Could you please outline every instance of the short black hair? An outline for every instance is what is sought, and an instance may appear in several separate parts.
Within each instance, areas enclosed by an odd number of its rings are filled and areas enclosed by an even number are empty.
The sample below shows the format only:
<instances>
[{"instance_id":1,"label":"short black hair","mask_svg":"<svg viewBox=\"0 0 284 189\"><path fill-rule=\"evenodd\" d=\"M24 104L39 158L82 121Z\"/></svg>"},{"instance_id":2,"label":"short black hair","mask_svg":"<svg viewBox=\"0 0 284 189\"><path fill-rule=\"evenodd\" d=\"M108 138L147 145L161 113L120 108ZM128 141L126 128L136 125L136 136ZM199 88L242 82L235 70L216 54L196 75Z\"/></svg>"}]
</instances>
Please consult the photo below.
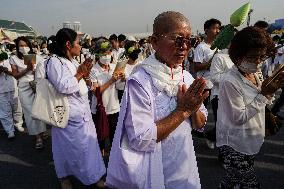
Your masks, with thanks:
<instances>
[{"instance_id":1,"label":"short black hair","mask_svg":"<svg viewBox=\"0 0 284 189\"><path fill-rule=\"evenodd\" d=\"M117 41L118 39L117 35L116 34L112 34L109 38L109 41L113 40Z\"/></svg>"},{"instance_id":2,"label":"short black hair","mask_svg":"<svg viewBox=\"0 0 284 189\"><path fill-rule=\"evenodd\" d=\"M138 44L141 46L146 43L147 43L147 40L144 38L143 38L139 40Z\"/></svg>"},{"instance_id":3,"label":"short black hair","mask_svg":"<svg viewBox=\"0 0 284 189\"><path fill-rule=\"evenodd\" d=\"M220 21L218 19L212 18L210 19L206 21L205 20L204 26L204 30L208 29L212 26L216 24L219 24L221 26L222 25Z\"/></svg>"},{"instance_id":4,"label":"short black hair","mask_svg":"<svg viewBox=\"0 0 284 189\"><path fill-rule=\"evenodd\" d=\"M118 37L118 41L125 41L126 40L126 36L122 34L121 33Z\"/></svg>"},{"instance_id":5,"label":"short black hair","mask_svg":"<svg viewBox=\"0 0 284 189\"><path fill-rule=\"evenodd\" d=\"M266 21L261 20L257 21L254 25L254 26L259 28L262 29L268 28L269 25Z\"/></svg>"}]
</instances>

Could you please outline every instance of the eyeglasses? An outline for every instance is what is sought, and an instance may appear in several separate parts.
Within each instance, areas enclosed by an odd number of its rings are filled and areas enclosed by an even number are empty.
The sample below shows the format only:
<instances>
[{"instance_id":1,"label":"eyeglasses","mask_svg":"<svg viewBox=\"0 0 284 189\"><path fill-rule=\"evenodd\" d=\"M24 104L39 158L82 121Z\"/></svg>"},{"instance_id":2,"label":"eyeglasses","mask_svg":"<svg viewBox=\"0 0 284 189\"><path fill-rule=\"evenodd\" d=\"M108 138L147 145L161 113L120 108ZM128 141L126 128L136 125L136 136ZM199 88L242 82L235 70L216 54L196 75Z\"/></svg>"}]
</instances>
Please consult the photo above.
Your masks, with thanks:
<instances>
[{"instance_id":1,"label":"eyeglasses","mask_svg":"<svg viewBox=\"0 0 284 189\"><path fill-rule=\"evenodd\" d=\"M185 43L188 49L189 48L191 47L191 42L190 38L185 37L178 35L172 35L174 36L160 34L159 36L170 39L170 40L174 41L175 45L175 47L180 48L182 48L184 45Z\"/></svg>"},{"instance_id":2,"label":"eyeglasses","mask_svg":"<svg viewBox=\"0 0 284 189\"><path fill-rule=\"evenodd\" d=\"M259 55L261 56L258 55L256 56L246 56L246 59L251 62L257 62L259 60L262 62L266 60L269 56L265 55Z\"/></svg>"}]
</instances>

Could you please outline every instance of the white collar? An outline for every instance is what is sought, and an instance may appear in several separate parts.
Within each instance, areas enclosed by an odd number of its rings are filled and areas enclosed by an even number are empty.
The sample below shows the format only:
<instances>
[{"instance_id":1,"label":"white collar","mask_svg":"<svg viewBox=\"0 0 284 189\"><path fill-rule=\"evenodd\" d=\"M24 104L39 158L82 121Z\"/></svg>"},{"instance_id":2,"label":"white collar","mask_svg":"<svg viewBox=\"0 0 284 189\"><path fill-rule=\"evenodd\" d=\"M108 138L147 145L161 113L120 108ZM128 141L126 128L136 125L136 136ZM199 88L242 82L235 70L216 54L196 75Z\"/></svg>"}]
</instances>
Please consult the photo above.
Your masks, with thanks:
<instances>
[{"instance_id":1,"label":"white collar","mask_svg":"<svg viewBox=\"0 0 284 189\"><path fill-rule=\"evenodd\" d=\"M177 69L172 68L172 69L165 64L162 63L156 59L155 55L151 55L141 63L137 65L135 70L136 70L141 67L142 68L152 77L153 84L158 90L159 91L164 91L170 97L176 96L178 91L178 87L179 83L183 81L183 73L182 68L180 65Z\"/></svg>"}]
</instances>

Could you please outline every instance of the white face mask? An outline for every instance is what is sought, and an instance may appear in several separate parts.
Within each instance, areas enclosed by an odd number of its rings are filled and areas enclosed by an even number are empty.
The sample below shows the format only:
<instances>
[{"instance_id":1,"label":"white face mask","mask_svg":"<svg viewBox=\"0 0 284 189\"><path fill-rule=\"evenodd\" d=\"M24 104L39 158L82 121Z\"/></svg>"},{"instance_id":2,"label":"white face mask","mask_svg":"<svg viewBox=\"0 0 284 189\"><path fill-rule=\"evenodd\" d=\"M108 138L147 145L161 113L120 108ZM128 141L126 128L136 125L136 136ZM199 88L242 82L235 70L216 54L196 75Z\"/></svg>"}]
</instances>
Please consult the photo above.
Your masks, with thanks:
<instances>
[{"instance_id":1,"label":"white face mask","mask_svg":"<svg viewBox=\"0 0 284 189\"><path fill-rule=\"evenodd\" d=\"M33 48L33 52L37 54L38 53L38 49L37 48Z\"/></svg>"},{"instance_id":2,"label":"white face mask","mask_svg":"<svg viewBox=\"0 0 284 189\"><path fill-rule=\"evenodd\" d=\"M46 56L47 54L48 56L49 52L47 48L43 48L42 51Z\"/></svg>"},{"instance_id":3,"label":"white face mask","mask_svg":"<svg viewBox=\"0 0 284 189\"><path fill-rule=\"evenodd\" d=\"M99 60L101 64L107 65L110 64L111 60L111 55L104 55L106 56L101 56Z\"/></svg>"},{"instance_id":4,"label":"white face mask","mask_svg":"<svg viewBox=\"0 0 284 189\"><path fill-rule=\"evenodd\" d=\"M246 60L242 61L240 65L238 67L241 71L248 74L253 73L255 73L261 70L262 66L262 63L258 64L257 64L251 62L247 62L249 61Z\"/></svg>"},{"instance_id":5,"label":"white face mask","mask_svg":"<svg viewBox=\"0 0 284 189\"><path fill-rule=\"evenodd\" d=\"M19 48L19 52L20 52L24 55L28 54L30 50L30 48L28 47L21 47Z\"/></svg>"}]
</instances>

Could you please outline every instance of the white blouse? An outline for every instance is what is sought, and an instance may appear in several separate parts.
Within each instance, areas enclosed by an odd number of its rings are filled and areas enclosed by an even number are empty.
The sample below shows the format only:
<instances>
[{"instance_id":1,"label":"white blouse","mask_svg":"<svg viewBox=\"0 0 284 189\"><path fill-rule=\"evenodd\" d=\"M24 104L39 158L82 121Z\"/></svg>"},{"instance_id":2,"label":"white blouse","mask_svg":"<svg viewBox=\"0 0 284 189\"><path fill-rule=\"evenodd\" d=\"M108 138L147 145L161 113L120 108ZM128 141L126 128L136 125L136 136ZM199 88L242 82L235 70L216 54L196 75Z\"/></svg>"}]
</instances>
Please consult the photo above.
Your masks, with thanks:
<instances>
[{"instance_id":1,"label":"white blouse","mask_svg":"<svg viewBox=\"0 0 284 189\"><path fill-rule=\"evenodd\" d=\"M14 77L3 72L1 73L0 74L0 93L10 92L11 91L15 91L17 88L17 83L15 78ZM5 60L1 62L0 61L0 66L2 66L8 68L9 71L12 71L11 66L9 63L9 60Z\"/></svg>"},{"instance_id":2,"label":"white blouse","mask_svg":"<svg viewBox=\"0 0 284 189\"><path fill-rule=\"evenodd\" d=\"M218 107L218 114L216 128L217 129L216 133L217 141L216 145L219 147L225 145L232 147L235 150L241 153L251 155L258 153L263 143L265 134L265 106L271 102L268 99L260 93L261 84L261 80L258 74L254 74L258 83L258 87L257 87L244 77L238 70L236 66L234 66L230 71L226 73L220 84L220 89Z\"/></svg>"},{"instance_id":3,"label":"white blouse","mask_svg":"<svg viewBox=\"0 0 284 189\"><path fill-rule=\"evenodd\" d=\"M120 108L118 96L118 92L116 88L116 83L114 83L108 87L102 94L102 99L105 110L107 115L116 113L120 111ZM111 79L115 66L115 64L109 64L110 68L110 70L109 71L103 70L103 69L97 62L93 67L90 74L91 81L99 84L99 87L103 85ZM96 114L96 110L97 100L94 94L92 98L91 110L93 114Z\"/></svg>"},{"instance_id":4,"label":"white blouse","mask_svg":"<svg viewBox=\"0 0 284 189\"><path fill-rule=\"evenodd\" d=\"M27 65L24 64L24 60L23 59L19 59L16 55L12 55L14 56L11 56L10 60L10 64L12 65L16 65L18 69L19 72L21 72L27 68ZM24 76L19 79L19 83L23 83L33 81L34 79L34 75L32 71L27 72ZM35 69L36 67L39 62L43 62L45 60L43 59L38 55L36 56L36 60Z\"/></svg>"}]
</instances>

